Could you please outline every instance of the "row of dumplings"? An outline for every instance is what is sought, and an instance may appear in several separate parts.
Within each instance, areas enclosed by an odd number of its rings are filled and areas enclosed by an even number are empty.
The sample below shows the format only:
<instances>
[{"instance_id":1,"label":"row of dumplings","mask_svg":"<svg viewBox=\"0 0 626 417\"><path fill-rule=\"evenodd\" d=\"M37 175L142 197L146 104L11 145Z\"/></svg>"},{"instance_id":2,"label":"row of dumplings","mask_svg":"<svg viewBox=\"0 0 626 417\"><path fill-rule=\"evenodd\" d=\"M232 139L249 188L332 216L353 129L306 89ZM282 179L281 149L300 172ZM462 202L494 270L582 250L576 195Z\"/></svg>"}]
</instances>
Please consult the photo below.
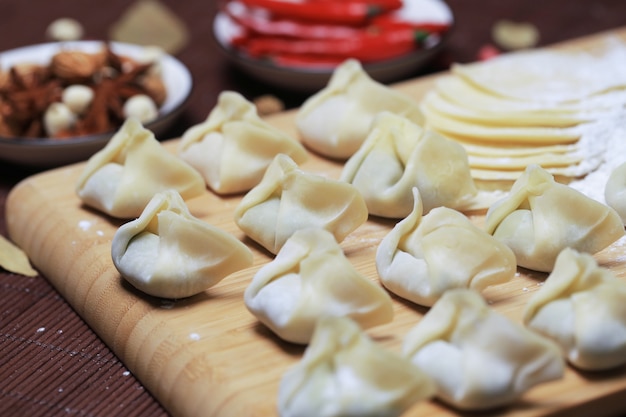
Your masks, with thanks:
<instances>
[{"instance_id":1,"label":"row of dumplings","mask_svg":"<svg viewBox=\"0 0 626 417\"><path fill-rule=\"evenodd\" d=\"M286 372L279 386L278 406L282 417L335 416L399 416L421 401L436 398L455 409L476 411L511 405L530 389L540 384L561 379L564 375L566 361L581 370L595 371L615 368L626 363L626 312L623 301L626 296L626 284L607 270L599 266L591 255L565 248L559 256L553 272L525 306L522 325L494 311L476 291L460 288L447 291L405 336L400 354L387 350L373 340L352 320L346 317L324 316L318 320L310 343L301 361Z\"/></svg>"},{"instance_id":2,"label":"row of dumplings","mask_svg":"<svg viewBox=\"0 0 626 417\"><path fill-rule=\"evenodd\" d=\"M519 266L560 276L572 271L572 260L558 262L561 256L580 257L578 275L604 276L580 252L594 254L624 236L623 223L616 211L558 182L540 166L530 165L504 198L489 206L483 229L475 226L461 211L476 207L476 194L463 147L419 125L419 111L404 97L371 81L353 60L338 69L327 88L307 102L297 120L306 146L326 156L346 160L340 179L335 180L304 171L297 165L308 158L303 145L259 119L253 105L234 92L224 92L206 121L184 133L176 156L166 151L139 122L129 119L104 149L89 160L76 188L82 202L115 218L136 218L120 227L112 242L112 260L122 276L142 291L158 297L181 298L203 291L227 276L252 265L252 251L238 239L190 215L184 200L203 194L207 186L219 194L245 193L234 212L235 222L244 233L276 257L257 272L244 292L244 303L251 312L283 340L310 345L301 364L284 377L308 382L282 384L278 402L282 415L346 415L397 415L416 400L436 396L456 407L470 409L507 404L535 384L563 375L562 354L581 369L602 369L624 362L624 314L618 309L624 294L622 282L616 277L605 290L604 278L576 287L566 282L542 287L543 301L528 306L526 323L562 345L560 349L500 318L494 318L479 294L483 288L512 280ZM414 384L400 378L374 378L385 386L372 385L372 403L336 388L337 378L365 382L373 359L341 351L347 344L359 351L363 338L354 333L393 320L392 300L385 290L355 270L343 253L339 243L372 215L401 219L380 243L375 261L382 286L399 296L431 308L408 339L404 354L420 368ZM369 128L346 151L341 129L328 131L334 114L337 123ZM312 357L320 354L340 366L342 357L348 361L346 373L336 376ZM498 350L499 331L517 336L514 350ZM311 402L319 393L325 401L338 392L348 397L327 401L328 414L319 414L320 404ZM588 349L609 345L595 360L613 357L604 364L588 360ZM387 108L360 112L375 94ZM521 381L511 380L524 368L542 370ZM488 380L464 373L466 361ZM487 319L483 334L469 332L483 321ZM385 389L399 389L396 403ZM314 143L314 139L333 138L333 143ZM444 360L433 360L433 355L450 355ZM354 118L336 117L353 111ZM325 102L326 111L312 105ZM481 371L493 365L494 374ZM600 342L610 332L610 343ZM350 414L344 404L356 407ZM604 300L611 293L616 301Z\"/></svg>"}]
</instances>

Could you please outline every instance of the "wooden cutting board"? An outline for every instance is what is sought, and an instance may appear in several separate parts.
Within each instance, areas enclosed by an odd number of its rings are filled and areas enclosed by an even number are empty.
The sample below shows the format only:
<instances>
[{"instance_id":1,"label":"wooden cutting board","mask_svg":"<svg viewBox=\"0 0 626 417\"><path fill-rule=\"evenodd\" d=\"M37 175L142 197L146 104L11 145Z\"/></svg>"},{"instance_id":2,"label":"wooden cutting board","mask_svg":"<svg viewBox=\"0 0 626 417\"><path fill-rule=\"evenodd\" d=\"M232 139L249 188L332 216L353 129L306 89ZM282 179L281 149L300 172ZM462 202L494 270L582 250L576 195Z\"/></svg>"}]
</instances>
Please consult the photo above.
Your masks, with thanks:
<instances>
[{"instance_id":1,"label":"wooden cutting board","mask_svg":"<svg viewBox=\"0 0 626 417\"><path fill-rule=\"evenodd\" d=\"M204 293L185 300L171 301L148 297L136 291L121 279L111 261L110 246L113 235L122 223L83 207L74 192L74 185L83 168L82 163L45 172L26 179L13 189L7 200L6 215L10 237L28 253L32 262L125 364L174 416L265 417L277 415L276 402L279 381L286 369L298 362L305 348L280 341L248 312L243 303L243 292L255 272L272 259L243 234L234 223L232 213L241 197L221 198L209 192L188 202L192 214L235 235L250 246L254 253L254 266L230 276ZM568 367L564 379L535 387L511 407L485 415L524 416L544 416L561 414L569 416L612 415L626 411L626 368L598 373L581 373ZM344 251L357 270L378 283L374 257L378 243L393 225L394 221L371 219L341 242ZM529 297L537 290L545 275L522 272L509 283L489 288L484 294L494 308L517 322ZM398 353L404 336L422 317L426 309L394 297L395 318L392 323L371 329L368 334L385 347ZM626 249L619 242L597 255L597 259L622 277L626 275ZM462 415L434 401L428 401L416 405L404 415L414 417ZM393 87L418 99L430 89L438 74L398 84ZM312 155L301 168L338 178L342 165ZM626 39L626 28L555 46L560 48L585 49L613 35ZM267 118L270 123L295 136L294 110ZM469 215L478 225L483 222L483 214ZM173 152L177 141L169 141L163 144Z\"/></svg>"}]
</instances>

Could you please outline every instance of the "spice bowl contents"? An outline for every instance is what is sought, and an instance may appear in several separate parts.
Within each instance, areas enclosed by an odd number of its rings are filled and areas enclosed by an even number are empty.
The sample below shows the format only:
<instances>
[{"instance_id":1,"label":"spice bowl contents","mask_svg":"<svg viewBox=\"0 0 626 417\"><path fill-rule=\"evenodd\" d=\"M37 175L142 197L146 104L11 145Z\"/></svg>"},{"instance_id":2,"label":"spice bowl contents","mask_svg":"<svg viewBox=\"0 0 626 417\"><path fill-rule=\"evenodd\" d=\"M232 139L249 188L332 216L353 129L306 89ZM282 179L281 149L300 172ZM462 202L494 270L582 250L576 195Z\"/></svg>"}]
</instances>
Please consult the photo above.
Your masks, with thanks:
<instances>
[{"instance_id":1,"label":"spice bowl contents","mask_svg":"<svg viewBox=\"0 0 626 417\"><path fill-rule=\"evenodd\" d=\"M191 91L192 81L190 73L181 62L157 48L114 42L86 41L74 41L39 44L0 53L0 159L19 164L46 167L58 166L86 159L103 146L128 117L136 118L157 135L165 133L182 110Z\"/></svg>"},{"instance_id":2,"label":"spice bowl contents","mask_svg":"<svg viewBox=\"0 0 626 417\"><path fill-rule=\"evenodd\" d=\"M347 59L351 58L359 60L367 72L375 79L382 82L392 82L411 74L430 60L440 48L453 26L454 18L451 10L443 0L347 0L339 2L324 0L227 0L221 7L214 20L214 36L219 46L236 65L253 76L270 83L284 87L305 91L314 91L324 86L335 68Z\"/></svg>"}]
</instances>

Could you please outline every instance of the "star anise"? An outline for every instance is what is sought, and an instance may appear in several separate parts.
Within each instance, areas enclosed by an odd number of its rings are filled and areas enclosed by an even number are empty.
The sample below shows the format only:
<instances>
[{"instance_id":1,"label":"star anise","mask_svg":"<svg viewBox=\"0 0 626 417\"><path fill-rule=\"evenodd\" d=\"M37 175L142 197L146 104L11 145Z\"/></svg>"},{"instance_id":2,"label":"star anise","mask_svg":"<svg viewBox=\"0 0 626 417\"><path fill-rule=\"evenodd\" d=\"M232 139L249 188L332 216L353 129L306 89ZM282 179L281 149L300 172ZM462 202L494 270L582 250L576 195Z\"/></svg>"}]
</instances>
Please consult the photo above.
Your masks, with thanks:
<instances>
[{"instance_id":1,"label":"star anise","mask_svg":"<svg viewBox=\"0 0 626 417\"><path fill-rule=\"evenodd\" d=\"M94 91L94 99L84 118L79 121L71 133L74 135L78 134L106 132L112 130L123 123L124 119L123 105L128 98L138 94L145 94L155 99L150 91L143 86L140 80L151 68L152 64L140 64L130 60L125 60L107 48L107 57L105 66L99 74L94 75L95 80L91 86Z\"/></svg>"},{"instance_id":2,"label":"star anise","mask_svg":"<svg viewBox=\"0 0 626 417\"><path fill-rule=\"evenodd\" d=\"M13 136L28 137L39 137L44 136L42 121L43 114L51 103L60 100L62 92L62 85L61 81L52 77L48 68L43 66L29 66L27 67L12 67L9 71L8 80L0 86L0 114L8 130Z\"/></svg>"}]
</instances>

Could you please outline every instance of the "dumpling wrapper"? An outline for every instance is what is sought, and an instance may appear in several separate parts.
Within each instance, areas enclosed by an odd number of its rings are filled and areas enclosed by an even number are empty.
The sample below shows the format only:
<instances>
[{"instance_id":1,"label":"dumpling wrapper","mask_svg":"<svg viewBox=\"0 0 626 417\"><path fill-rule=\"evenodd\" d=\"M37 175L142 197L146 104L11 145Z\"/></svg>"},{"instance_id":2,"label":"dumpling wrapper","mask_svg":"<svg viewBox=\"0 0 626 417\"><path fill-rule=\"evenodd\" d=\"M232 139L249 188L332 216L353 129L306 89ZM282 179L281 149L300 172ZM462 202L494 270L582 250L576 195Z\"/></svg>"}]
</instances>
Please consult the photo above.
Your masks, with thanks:
<instances>
[{"instance_id":1,"label":"dumpling wrapper","mask_svg":"<svg viewBox=\"0 0 626 417\"><path fill-rule=\"evenodd\" d=\"M472 102L460 104L449 100L435 91L431 91L424 98L421 104L422 110L427 109L430 113L437 114L441 117L472 123L489 126L531 126L564 127L572 126L593 120L593 115L582 111L578 112L560 112L543 109L532 110L524 109L507 110L507 101L499 96L502 106L487 110L474 107Z\"/></svg>"},{"instance_id":2,"label":"dumpling wrapper","mask_svg":"<svg viewBox=\"0 0 626 417\"><path fill-rule=\"evenodd\" d=\"M491 309L477 292L467 289L453 289L445 293L406 336L403 346L403 354L434 379L438 387L437 398L460 410L484 410L511 404L531 388L542 383L563 378L565 364L558 346L550 340L533 332Z\"/></svg>"},{"instance_id":3,"label":"dumpling wrapper","mask_svg":"<svg viewBox=\"0 0 626 417\"><path fill-rule=\"evenodd\" d=\"M504 143L528 146L546 145L550 146L574 143L580 139L582 132L577 126L563 127L554 127L537 125L529 126L490 125L473 123L469 121L446 117L423 106L423 110L426 120L425 126L446 135L457 137L469 142L491 143L496 144Z\"/></svg>"},{"instance_id":4,"label":"dumpling wrapper","mask_svg":"<svg viewBox=\"0 0 626 417\"><path fill-rule=\"evenodd\" d=\"M461 145L444 137L436 132L424 129L402 116L385 111L378 114L373 121L371 130L362 146L345 164L340 179L354 185L364 197L370 214L390 218L404 218L411 212L413 205L411 189L417 187L421 195L424 211L427 212L436 207L443 206L460 209L469 205L477 193L470 171L467 154Z\"/></svg>"},{"instance_id":5,"label":"dumpling wrapper","mask_svg":"<svg viewBox=\"0 0 626 417\"><path fill-rule=\"evenodd\" d=\"M113 263L122 276L136 288L152 296L174 299L188 297L199 293L218 283L227 276L252 265L252 253L250 249L233 236L193 216L189 211L184 201L175 190L166 190L155 195L138 218L123 225L117 230L113 238L111 252Z\"/></svg>"},{"instance_id":6,"label":"dumpling wrapper","mask_svg":"<svg viewBox=\"0 0 626 417\"><path fill-rule=\"evenodd\" d=\"M322 228L331 232L339 242L367 220L368 214L366 203L356 188L349 184L302 171L292 159L280 153L273 160L260 183L247 193L236 208L234 214L236 225L252 239L275 255L289 237L296 231L303 228L314 227Z\"/></svg>"},{"instance_id":7,"label":"dumpling wrapper","mask_svg":"<svg viewBox=\"0 0 626 417\"><path fill-rule=\"evenodd\" d=\"M434 91L445 100L462 107L474 109L476 111L490 113L511 113L540 112L551 118L551 114L557 117L577 117L582 116L585 120L589 114L599 114L607 110L611 106L602 100L587 98L583 101L579 101L555 103L550 96L548 101L540 99L537 95L528 100L522 100L497 94L473 83L471 80L453 73L437 78ZM488 65L488 62L480 62L481 65Z\"/></svg>"},{"instance_id":8,"label":"dumpling wrapper","mask_svg":"<svg viewBox=\"0 0 626 417\"><path fill-rule=\"evenodd\" d=\"M597 262L591 255L566 248L558 256L554 269L539 291L535 293L526 306L523 317L524 324L533 330L552 339L560 345L569 362L578 368L585 370L603 370L617 367L626 363L626 283L617 277L609 270L598 266Z\"/></svg>"},{"instance_id":9,"label":"dumpling wrapper","mask_svg":"<svg viewBox=\"0 0 626 417\"><path fill-rule=\"evenodd\" d=\"M398 223L394 227L381 241L376 254L376 266L381 281L386 288L401 297L424 306L431 306L447 291L454 288L470 288L479 292L490 286L510 281L515 275L517 269L515 256L510 248L476 226L464 215L452 209L442 207L434 209L422 218L422 210L419 192L414 188L414 208L410 215Z\"/></svg>"},{"instance_id":10,"label":"dumpling wrapper","mask_svg":"<svg viewBox=\"0 0 626 417\"><path fill-rule=\"evenodd\" d=\"M626 161L613 169L610 173L607 182L605 186L604 195L606 203L616 211L622 220L622 221L626 226Z\"/></svg>"},{"instance_id":11,"label":"dumpling wrapper","mask_svg":"<svg viewBox=\"0 0 626 417\"><path fill-rule=\"evenodd\" d=\"M626 84L626 78L619 66L625 59L626 49L622 43L616 43L602 54L593 54L585 52L571 52L548 50L523 51L512 54L506 54L485 62L466 64L456 64L451 67L451 72L493 94L523 101L535 101L558 103L565 103L575 101L582 101L587 98L610 90L623 88Z\"/></svg>"},{"instance_id":12,"label":"dumpling wrapper","mask_svg":"<svg viewBox=\"0 0 626 417\"><path fill-rule=\"evenodd\" d=\"M297 231L288 239L273 261L262 267L255 275L244 293L244 302L250 312L282 339L293 343L308 344L314 331L316 321L323 316L347 316L358 322L361 327L368 328L389 322L393 319L393 309L391 299L385 290L357 271L345 256L341 248L331 233L322 229L310 228Z\"/></svg>"},{"instance_id":13,"label":"dumpling wrapper","mask_svg":"<svg viewBox=\"0 0 626 417\"><path fill-rule=\"evenodd\" d=\"M219 95L217 104L203 123L193 126L184 132L178 150L179 156L200 172L211 189L217 193L224 194L248 191L261 180L265 171L275 156L280 153L288 155L298 164L307 160L307 152L301 143L259 118L255 105L238 93L226 90Z\"/></svg>"},{"instance_id":14,"label":"dumpling wrapper","mask_svg":"<svg viewBox=\"0 0 626 417\"><path fill-rule=\"evenodd\" d=\"M164 148L151 131L145 129L137 119L129 118L101 151L93 155L88 161L77 183L76 191L83 203L113 217L125 219L138 217L155 194L170 189L175 189L185 199L193 198L206 192L206 186L202 177L196 170Z\"/></svg>"},{"instance_id":15,"label":"dumpling wrapper","mask_svg":"<svg viewBox=\"0 0 626 417\"><path fill-rule=\"evenodd\" d=\"M319 320L311 343L307 348L301 361L286 372L280 382L278 397L278 408L280 417L397 417L416 403L428 399L434 395L435 386L432 380L408 360L378 345L367 336L354 321L344 317L324 317Z\"/></svg>"},{"instance_id":16,"label":"dumpling wrapper","mask_svg":"<svg viewBox=\"0 0 626 417\"><path fill-rule=\"evenodd\" d=\"M324 156L339 159L346 159L353 155L365 140L374 116L384 110L401 115L418 124L423 124L423 118L418 103L408 96L373 80L365 71L357 60L349 59L335 69L327 86L306 100L296 114L296 125L302 141L306 146Z\"/></svg>"},{"instance_id":17,"label":"dumpling wrapper","mask_svg":"<svg viewBox=\"0 0 626 417\"><path fill-rule=\"evenodd\" d=\"M579 251L593 254L607 247L624 235L624 226L618 214L611 208L586 196L573 188L556 182L551 174L537 165L530 165L514 183L508 195L490 207L485 217L485 230L511 248L516 256L518 265L533 270L545 272L551 271L558 255L567 246Z\"/></svg>"}]
</instances>

